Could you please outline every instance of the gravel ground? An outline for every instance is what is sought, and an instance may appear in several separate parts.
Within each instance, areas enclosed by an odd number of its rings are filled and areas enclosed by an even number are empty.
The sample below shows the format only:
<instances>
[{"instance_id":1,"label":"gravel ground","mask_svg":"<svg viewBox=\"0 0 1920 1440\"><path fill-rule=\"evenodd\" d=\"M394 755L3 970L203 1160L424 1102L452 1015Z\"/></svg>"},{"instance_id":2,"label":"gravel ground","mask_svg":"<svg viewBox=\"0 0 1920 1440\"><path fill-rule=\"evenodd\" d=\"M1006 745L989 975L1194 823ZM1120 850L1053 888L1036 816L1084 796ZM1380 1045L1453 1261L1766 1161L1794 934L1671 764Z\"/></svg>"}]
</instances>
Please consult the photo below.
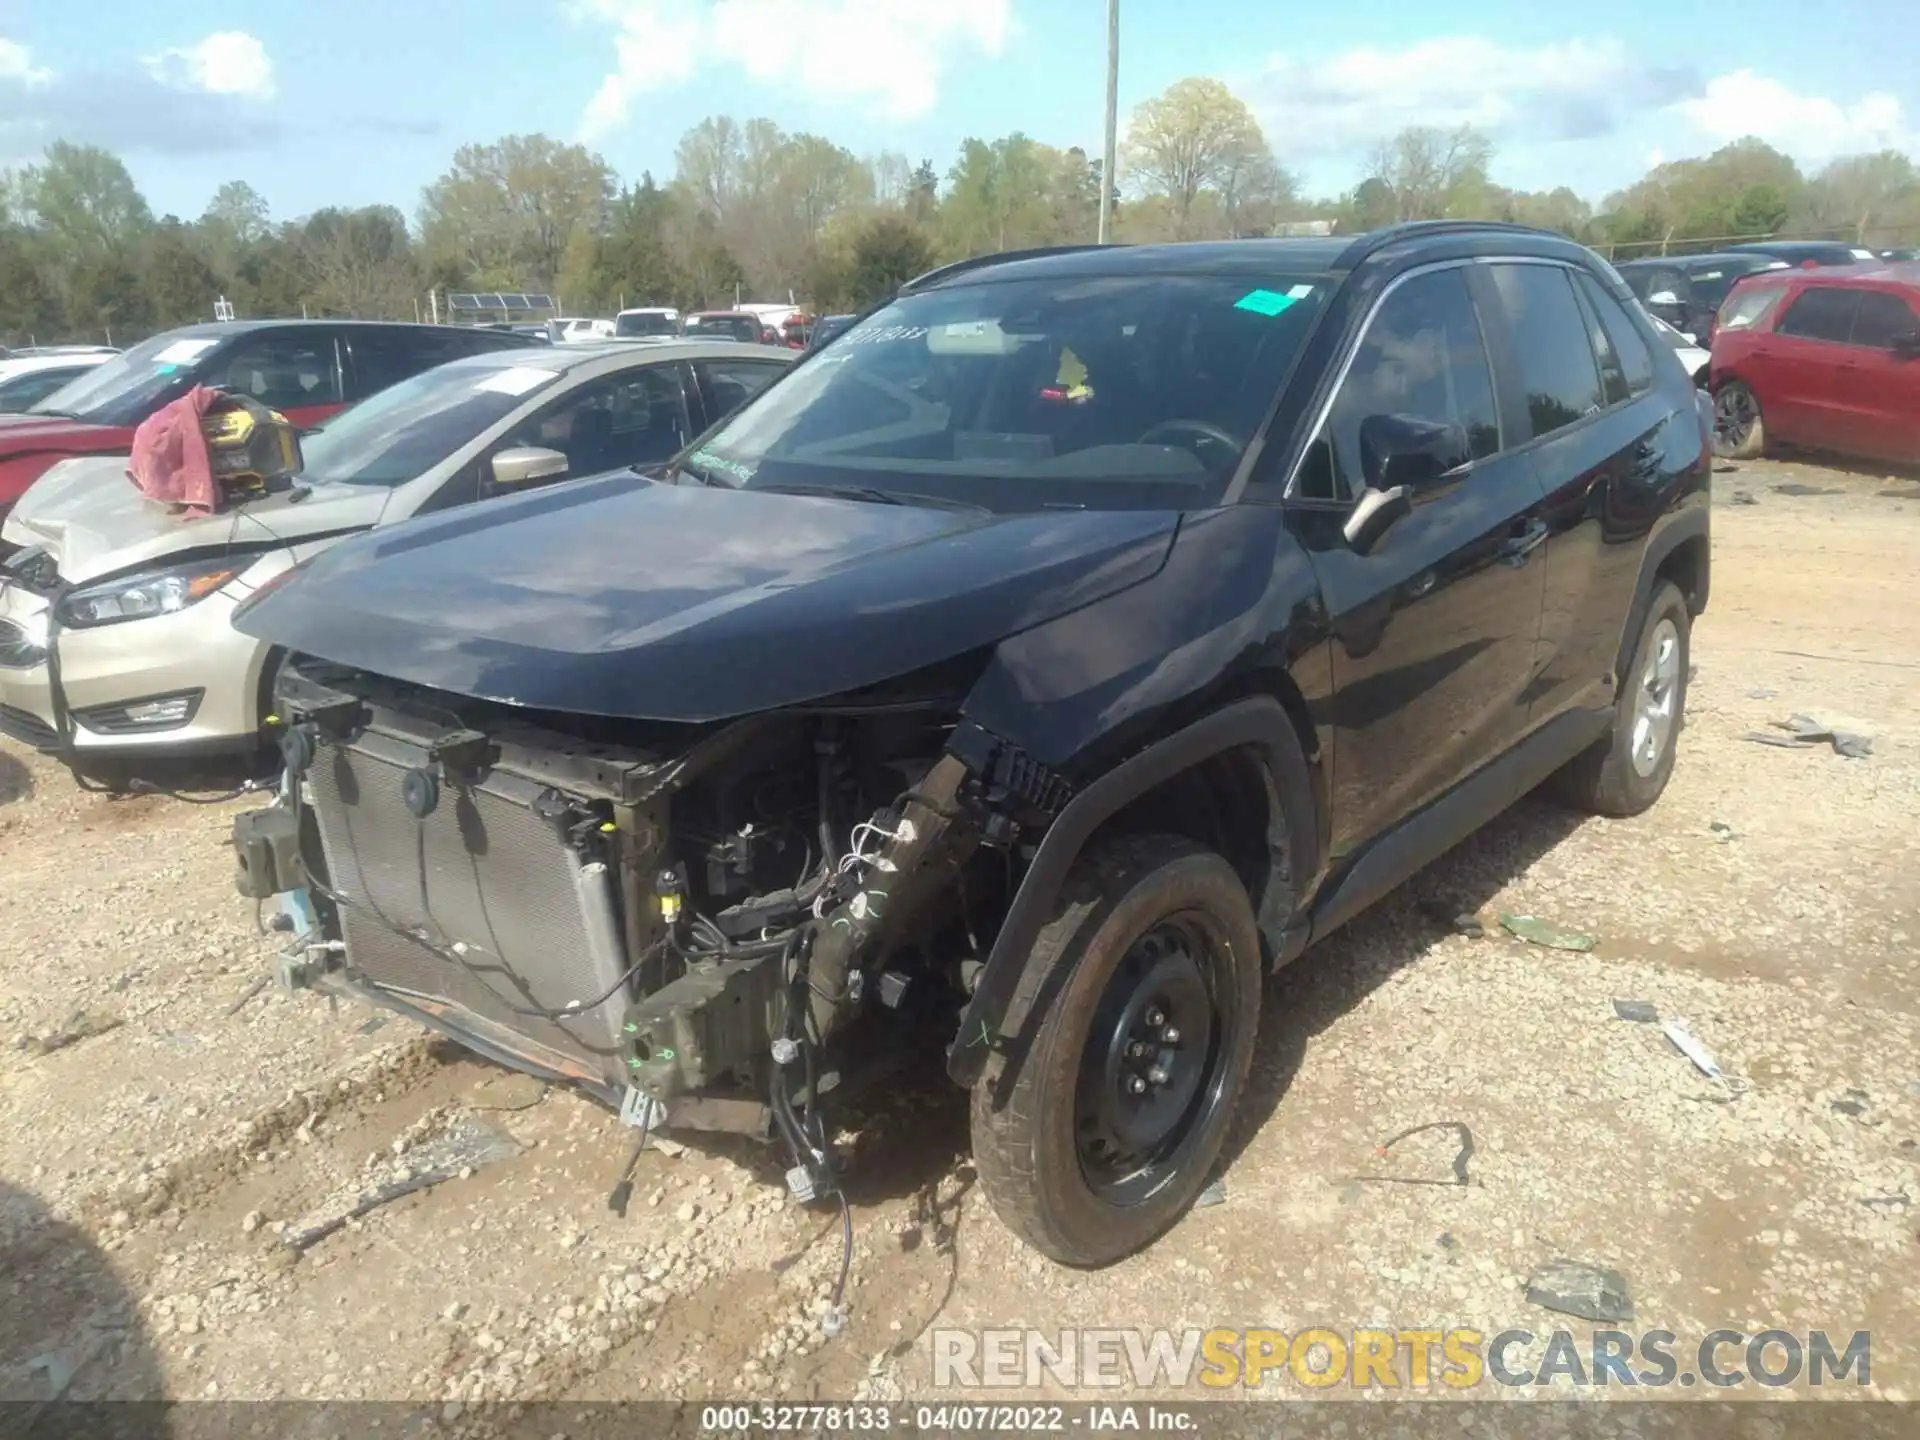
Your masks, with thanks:
<instances>
[{"instance_id":1,"label":"gravel ground","mask_svg":"<svg viewBox=\"0 0 1920 1440\"><path fill-rule=\"evenodd\" d=\"M851 1309L845 1334L824 1334L825 1298L840 1263L838 1215L787 1203L772 1155L732 1143L646 1153L625 1220L603 1202L626 1148L612 1116L359 1009L255 988L273 948L231 889L228 806L86 796L44 760L0 747L0 1179L0 1396L400 1398L459 1408L496 1399L928 1397L932 1326L1367 1326L1590 1331L1527 1300L1528 1274L1558 1256L1616 1268L1630 1285L1636 1324L1695 1339L1714 1329L1873 1331L1871 1395L1920 1397L1920 951L1920 717L1920 481L1768 462L1718 476L1713 607L1697 630L1689 723L1674 783L1657 811L1635 822L1583 821L1529 800L1270 984L1253 1090L1224 1177L1226 1203L1198 1210L1152 1251L1096 1275L1062 1270L1012 1243L973 1182L962 1099L932 1075L857 1117ZM286 1243L328 1200L429 1163L448 1128L478 1124L518 1151L356 1217L298 1254ZM1434 912L1532 915L1598 937L1587 954L1456 932ZM1874 737L1870 758L1767 747L1742 738L1798 712ZM1697 1072L1652 1025L1616 1018L1616 998L1682 1018L1733 1081L1725 1088ZM1471 1130L1468 1184L1452 1184L1457 1132L1429 1130L1379 1153L1390 1136L1441 1121Z\"/></svg>"}]
</instances>

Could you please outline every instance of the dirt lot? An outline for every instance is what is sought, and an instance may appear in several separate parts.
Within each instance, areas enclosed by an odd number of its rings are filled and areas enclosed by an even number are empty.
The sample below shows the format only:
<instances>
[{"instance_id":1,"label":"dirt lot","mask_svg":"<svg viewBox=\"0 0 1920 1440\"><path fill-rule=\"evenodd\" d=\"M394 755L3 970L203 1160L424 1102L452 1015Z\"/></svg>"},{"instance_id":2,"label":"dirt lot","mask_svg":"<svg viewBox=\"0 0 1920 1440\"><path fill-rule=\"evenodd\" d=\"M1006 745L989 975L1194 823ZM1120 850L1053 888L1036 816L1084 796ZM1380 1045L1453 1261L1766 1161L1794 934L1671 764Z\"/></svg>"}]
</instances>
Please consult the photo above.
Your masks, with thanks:
<instances>
[{"instance_id":1,"label":"dirt lot","mask_svg":"<svg viewBox=\"0 0 1920 1440\"><path fill-rule=\"evenodd\" d=\"M1713 607L1697 631L1689 723L1674 784L1654 814L1633 823L1582 822L1531 800L1269 985L1254 1089L1225 1177L1226 1203L1198 1210L1152 1251L1098 1275L1062 1271L1012 1243L972 1182L961 1097L934 1077L860 1116L850 1324L827 1339L818 1318L840 1259L838 1215L786 1204L772 1157L744 1147L645 1154L627 1219L604 1206L630 1134L589 1103L476 1062L369 1011L250 989L272 949L231 889L227 807L82 796L55 766L0 748L0 1144L0 1395L395 1398L461 1405L504 1397L926 1397L931 1326L1164 1326L1592 1328L1529 1303L1524 1282L1538 1264L1562 1255L1619 1269L1630 1284L1636 1321L1694 1339L1714 1329L1873 1331L1873 1390L1920 1399L1920 818L1920 479L1759 463L1718 477ZM478 1121L518 1143L519 1153L374 1210L295 1256L284 1240L329 1193L405 1167L453 1123ZM1451 933L1434 908L1532 915L1598 936L1591 954ZM1873 736L1870 758L1776 748L1742 739L1799 711ZM1616 997L1682 1018L1734 1079L1735 1097L1693 1069L1654 1026L1616 1018ZM1468 1185L1374 1183L1377 1175L1451 1180L1456 1140L1437 1130L1376 1153L1398 1131L1443 1120L1471 1127ZM41 1041L64 1026L86 1036L48 1052Z\"/></svg>"}]
</instances>

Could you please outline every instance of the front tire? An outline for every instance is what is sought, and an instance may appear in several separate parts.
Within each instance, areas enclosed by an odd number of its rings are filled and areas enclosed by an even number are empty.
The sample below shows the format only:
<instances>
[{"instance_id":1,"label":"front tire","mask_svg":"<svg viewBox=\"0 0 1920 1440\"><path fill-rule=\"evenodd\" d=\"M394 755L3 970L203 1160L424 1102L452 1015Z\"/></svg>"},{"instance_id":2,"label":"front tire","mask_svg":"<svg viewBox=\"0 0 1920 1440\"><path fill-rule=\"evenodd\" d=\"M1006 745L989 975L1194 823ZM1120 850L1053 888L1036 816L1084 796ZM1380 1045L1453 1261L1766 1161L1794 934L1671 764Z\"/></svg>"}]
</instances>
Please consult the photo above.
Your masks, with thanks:
<instances>
[{"instance_id":1,"label":"front tire","mask_svg":"<svg viewBox=\"0 0 1920 1440\"><path fill-rule=\"evenodd\" d=\"M1612 734L1560 771L1550 783L1557 796L1571 807L1600 815L1623 818L1641 814L1659 799L1671 777L1683 722L1690 661L1690 612L1677 586L1665 580L1657 582L1619 690Z\"/></svg>"},{"instance_id":2,"label":"front tire","mask_svg":"<svg viewBox=\"0 0 1920 1440\"><path fill-rule=\"evenodd\" d=\"M1766 448L1765 426L1758 399L1745 383L1737 380L1727 380L1714 393L1714 421L1713 446L1715 453L1723 458L1749 460L1761 458Z\"/></svg>"},{"instance_id":3,"label":"front tire","mask_svg":"<svg viewBox=\"0 0 1920 1440\"><path fill-rule=\"evenodd\" d=\"M1261 948L1251 901L1239 876L1223 857L1184 837L1150 834L1117 837L1090 848L1070 872L1054 913L1036 941L1014 1006L1046 1006L1028 1052L990 1065L973 1089L971 1117L975 1157L986 1193L1006 1225L1027 1242L1059 1262L1087 1268L1112 1263L1143 1247L1170 1228L1199 1193L1219 1155L1251 1064L1260 998Z\"/></svg>"}]
</instances>

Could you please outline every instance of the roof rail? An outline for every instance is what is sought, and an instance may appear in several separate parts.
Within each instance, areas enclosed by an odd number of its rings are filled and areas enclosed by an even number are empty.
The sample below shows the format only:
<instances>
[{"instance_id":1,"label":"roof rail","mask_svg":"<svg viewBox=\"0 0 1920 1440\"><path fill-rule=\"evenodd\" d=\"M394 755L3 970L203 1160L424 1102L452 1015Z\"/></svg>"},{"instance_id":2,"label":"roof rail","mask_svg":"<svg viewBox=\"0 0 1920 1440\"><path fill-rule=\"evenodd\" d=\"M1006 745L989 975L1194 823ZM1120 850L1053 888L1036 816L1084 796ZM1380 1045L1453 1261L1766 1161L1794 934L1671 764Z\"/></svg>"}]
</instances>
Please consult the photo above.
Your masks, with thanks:
<instances>
[{"instance_id":1,"label":"roof rail","mask_svg":"<svg viewBox=\"0 0 1920 1440\"><path fill-rule=\"evenodd\" d=\"M1047 256L1121 247L1114 245L1084 244L1047 246L977 255L933 269L904 283L900 288L900 293L909 293L938 282L987 266L1020 261Z\"/></svg>"},{"instance_id":2,"label":"roof rail","mask_svg":"<svg viewBox=\"0 0 1920 1440\"><path fill-rule=\"evenodd\" d=\"M1558 232L1511 222L1488 220L1425 220L1402 222L1361 233L1340 256L1334 269L1351 269L1372 252L1396 241L1419 236L1488 232L1528 235L1559 240L1571 244L1578 244Z\"/></svg>"}]
</instances>

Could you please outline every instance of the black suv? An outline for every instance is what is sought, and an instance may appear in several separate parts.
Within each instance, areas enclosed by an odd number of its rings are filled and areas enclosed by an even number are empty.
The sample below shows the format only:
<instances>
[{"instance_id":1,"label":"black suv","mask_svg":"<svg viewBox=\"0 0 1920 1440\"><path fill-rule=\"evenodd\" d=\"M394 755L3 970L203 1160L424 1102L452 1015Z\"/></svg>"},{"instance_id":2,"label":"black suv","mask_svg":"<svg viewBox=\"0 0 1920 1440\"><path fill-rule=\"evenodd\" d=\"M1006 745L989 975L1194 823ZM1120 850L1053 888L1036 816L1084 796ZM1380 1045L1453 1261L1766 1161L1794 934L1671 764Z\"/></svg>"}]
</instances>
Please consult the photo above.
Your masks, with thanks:
<instances>
[{"instance_id":1,"label":"black suv","mask_svg":"<svg viewBox=\"0 0 1920 1440\"><path fill-rule=\"evenodd\" d=\"M1798 240L1770 240L1736 244L1728 247L1730 252L1759 254L1785 261L1795 266L1810 267L1846 266L1864 263L1875 264L1879 257L1870 249L1840 241Z\"/></svg>"},{"instance_id":2,"label":"black suv","mask_svg":"<svg viewBox=\"0 0 1920 1440\"><path fill-rule=\"evenodd\" d=\"M784 1142L802 1198L837 1185L828 1111L866 1068L937 1047L972 1098L976 1159L998 1212L1036 1247L1075 1265L1114 1261L1170 1226L1209 1176L1250 1068L1262 980L1543 781L1586 810L1628 817L1655 803L1671 775L1686 696L1690 623L1708 601L1710 429L1691 381L1604 261L1560 237L1519 227L1438 222L1343 238L1067 249L992 256L930 273L797 366L652 478L593 478L347 540L242 609L235 623L294 652L279 684L289 778L283 803L239 822L242 891L283 901L304 935L285 971L296 982L359 993L525 1070L578 1083L641 1125L752 1131Z\"/></svg>"},{"instance_id":3,"label":"black suv","mask_svg":"<svg viewBox=\"0 0 1920 1440\"><path fill-rule=\"evenodd\" d=\"M1719 307L1737 281L1755 272L1788 268L1788 262L1770 254L1755 251L1744 253L1718 253L1640 259L1618 263L1618 273L1650 312L1684 334L1691 335L1700 347L1709 349Z\"/></svg>"}]
</instances>

